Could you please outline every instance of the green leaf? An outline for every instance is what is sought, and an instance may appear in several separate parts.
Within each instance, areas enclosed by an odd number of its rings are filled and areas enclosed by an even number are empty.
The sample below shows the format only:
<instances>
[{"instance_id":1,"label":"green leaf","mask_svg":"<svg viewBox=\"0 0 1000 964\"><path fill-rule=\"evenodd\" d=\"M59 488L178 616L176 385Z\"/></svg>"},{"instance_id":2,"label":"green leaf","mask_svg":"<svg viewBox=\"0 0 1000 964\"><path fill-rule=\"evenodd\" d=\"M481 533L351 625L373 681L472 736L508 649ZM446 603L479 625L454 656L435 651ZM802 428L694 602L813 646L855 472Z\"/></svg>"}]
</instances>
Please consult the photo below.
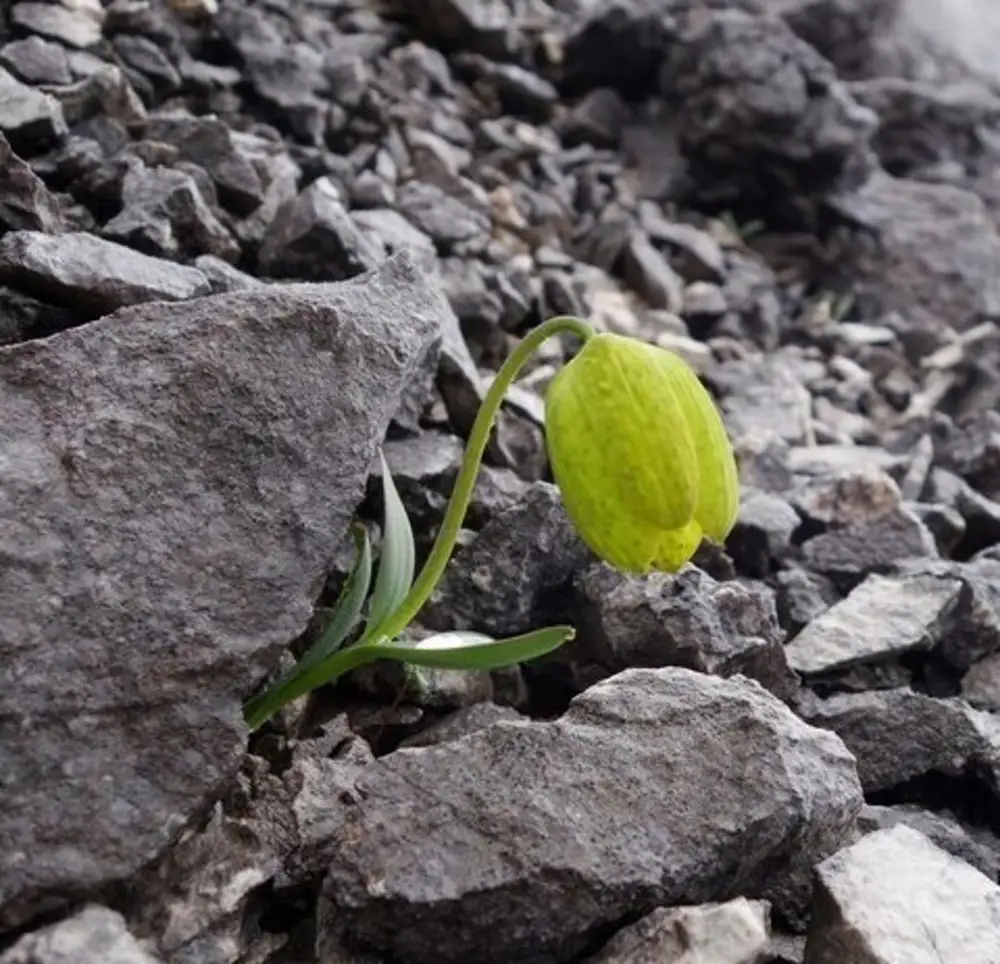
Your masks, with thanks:
<instances>
[{"instance_id":1,"label":"green leaf","mask_svg":"<svg viewBox=\"0 0 1000 964\"><path fill-rule=\"evenodd\" d=\"M368 618L368 624L371 635L378 635L378 629L405 599L413 583L415 564L415 548L411 525L390 473L384 454L380 453L384 510L383 536L378 570Z\"/></svg>"},{"instance_id":2,"label":"green leaf","mask_svg":"<svg viewBox=\"0 0 1000 964\"><path fill-rule=\"evenodd\" d=\"M356 550L355 562L332 610L332 617L324 633L296 663L277 676L263 693L247 702L244 715L254 730L261 725L290 700L285 694L289 687L313 668L339 649L358 623L371 581L372 565L371 545L366 529L357 522L352 529Z\"/></svg>"},{"instance_id":3,"label":"green leaf","mask_svg":"<svg viewBox=\"0 0 1000 964\"><path fill-rule=\"evenodd\" d=\"M398 641L391 643L386 642L371 645L381 658L394 660L418 666L457 670L493 670L505 668L546 655L574 637L575 633L573 627L560 625L541 629L518 636L497 640L480 633L460 631L440 633L421 640L410 642Z\"/></svg>"}]
</instances>

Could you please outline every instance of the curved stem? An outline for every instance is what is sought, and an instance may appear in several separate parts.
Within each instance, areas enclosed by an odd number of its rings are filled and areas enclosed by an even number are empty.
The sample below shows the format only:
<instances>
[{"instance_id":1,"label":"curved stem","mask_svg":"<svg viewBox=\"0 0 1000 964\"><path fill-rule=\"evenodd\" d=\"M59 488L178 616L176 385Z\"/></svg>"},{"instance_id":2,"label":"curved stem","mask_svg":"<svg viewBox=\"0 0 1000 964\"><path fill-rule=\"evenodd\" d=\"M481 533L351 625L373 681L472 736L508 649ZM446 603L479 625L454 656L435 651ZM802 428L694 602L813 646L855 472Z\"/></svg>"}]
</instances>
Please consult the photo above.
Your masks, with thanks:
<instances>
[{"instance_id":1,"label":"curved stem","mask_svg":"<svg viewBox=\"0 0 1000 964\"><path fill-rule=\"evenodd\" d=\"M408 626L426 602L443 574L455 546L472 494L492 428L507 390L517 377L520 371L546 340L560 333L573 333L586 342L593 334L593 330L584 322L572 316L559 316L548 320L532 331L522 340L497 373L479 409L469 437L462 465L431 552L408 594L397 608L372 634L373 638L394 638Z\"/></svg>"}]
</instances>

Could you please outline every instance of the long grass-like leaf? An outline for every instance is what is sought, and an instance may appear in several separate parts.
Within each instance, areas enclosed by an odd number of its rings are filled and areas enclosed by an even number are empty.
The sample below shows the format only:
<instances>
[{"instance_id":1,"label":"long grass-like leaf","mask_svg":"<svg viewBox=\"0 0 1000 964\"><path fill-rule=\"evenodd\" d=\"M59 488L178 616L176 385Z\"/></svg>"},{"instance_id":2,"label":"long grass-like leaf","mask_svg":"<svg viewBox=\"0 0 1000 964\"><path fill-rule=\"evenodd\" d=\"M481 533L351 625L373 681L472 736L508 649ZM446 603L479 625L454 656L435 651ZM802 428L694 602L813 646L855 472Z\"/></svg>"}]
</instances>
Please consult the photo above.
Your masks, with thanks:
<instances>
[{"instance_id":1,"label":"long grass-like leaf","mask_svg":"<svg viewBox=\"0 0 1000 964\"><path fill-rule=\"evenodd\" d=\"M556 649L575 635L574 628L560 625L536 630L522 635L498 640L479 633L460 631L440 633L415 642L383 642L375 647L380 658L392 659L418 666L458 670L497 670L538 658Z\"/></svg>"},{"instance_id":2,"label":"long grass-like leaf","mask_svg":"<svg viewBox=\"0 0 1000 964\"><path fill-rule=\"evenodd\" d=\"M384 510L383 535L378 568L368 619L368 628L372 636L377 635L380 626L396 609L406 597L413 583L415 564L415 546L410 522L393 480L384 456L380 454L382 469L382 483Z\"/></svg>"},{"instance_id":3,"label":"long grass-like leaf","mask_svg":"<svg viewBox=\"0 0 1000 964\"><path fill-rule=\"evenodd\" d=\"M331 620L323 634L295 664L279 674L263 693L248 702L245 709L245 719L255 730L289 700L283 694L293 683L340 648L358 623L371 582L372 556L370 540L365 527L358 522L353 528L356 551L355 561L333 608Z\"/></svg>"}]
</instances>

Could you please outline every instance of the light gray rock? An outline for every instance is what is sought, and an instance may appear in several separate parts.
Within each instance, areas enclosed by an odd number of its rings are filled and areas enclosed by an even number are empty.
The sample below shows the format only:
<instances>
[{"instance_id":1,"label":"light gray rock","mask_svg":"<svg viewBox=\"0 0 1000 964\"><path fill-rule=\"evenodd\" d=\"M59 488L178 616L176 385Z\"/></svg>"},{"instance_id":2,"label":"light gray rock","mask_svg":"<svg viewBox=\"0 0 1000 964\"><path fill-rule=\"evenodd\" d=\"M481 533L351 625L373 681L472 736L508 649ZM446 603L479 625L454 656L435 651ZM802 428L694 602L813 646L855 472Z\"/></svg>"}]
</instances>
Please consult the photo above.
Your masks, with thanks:
<instances>
[{"instance_id":1,"label":"light gray rock","mask_svg":"<svg viewBox=\"0 0 1000 964\"><path fill-rule=\"evenodd\" d=\"M4 235L0 242L0 279L47 302L77 309L88 317L97 317L124 307L151 301L180 301L211 293L211 283L200 270L143 254L120 244L81 232L51 235L33 231L16 231Z\"/></svg>"},{"instance_id":2,"label":"light gray rock","mask_svg":"<svg viewBox=\"0 0 1000 964\"><path fill-rule=\"evenodd\" d=\"M769 908L765 902L737 898L726 903L670 908L659 908L636 923L624 928L595 956L587 959L586 964L759 964L769 945Z\"/></svg>"},{"instance_id":3,"label":"light gray rock","mask_svg":"<svg viewBox=\"0 0 1000 964\"><path fill-rule=\"evenodd\" d=\"M978 871L935 846L921 834L903 825L871 834L818 865L813 910L804 964L941 964L946 961L967 964L993 964L1000 944L1000 887Z\"/></svg>"},{"instance_id":4,"label":"light gray rock","mask_svg":"<svg viewBox=\"0 0 1000 964\"><path fill-rule=\"evenodd\" d=\"M60 103L55 98L22 83L0 66L0 130L8 139L17 151L28 145L42 144L65 137L68 130Z\"/></svg>"},{"instance_id":5,"label":"light gray rock","mask_svg":"<svg viewBox=\"0 0 1000 964\"><path fill-rule=\"evenodd\" d=\"M401 394L439 331L446 304L404 253L376 273L343 285L275 286L168 305L160 302L126 309L92 324L0 352L0 546L5 574L0 589L0 813L0 926L14 926L45 908L123 879L158 855L231 778L247 739L240 704L305 626Z\"/></svg>"},{"instance_id":6,"label":"light gray rock","mask_svg":"<svg viewBox=\"0 0 1000 964\"><path fill-rule=\"evenodd\" d=\"M929 651L940 637L952 608L957 604L962 588L960 579L938 579L926 576L903 579L872 575L853 590L850 594L807 625L786 647L789 664L795 671L807 675L819 675L847 669L858 664L883 660L914 651Z\"/></svg>"},{"instance_id":7,"label":"light gray rock","mask_svg":"<svg viewBox=\"0 0 1000 964\"><path fill-rule=\"evenodd\" d=\"M118 913L102 906L90 905L72 916L21 937L16 943L0 956L0 964L161 964L162 959L138 942L128 929L124 918Z\"/></svg>"},{"instance_id":8,"label":"light gray rock","mask_svg":"<svg viewBox=\"0 0 1000 964\"><path fill-rule=\"evenodd\" d=\"M740 677L724 680L683 669L628 670L577 696L564 716L550 723L501 722L455 742L391 753L366 770L357 783L357 799L338 838L319 904L319 957L331 960L340 946L413 964L571 960L600 927L659 906L746 897L773 900L777 909L794 917L804 909L812 865L850 841L862 801L853 760L835 735L809 727L755 682Z\"/></svg>"}]
</instances>

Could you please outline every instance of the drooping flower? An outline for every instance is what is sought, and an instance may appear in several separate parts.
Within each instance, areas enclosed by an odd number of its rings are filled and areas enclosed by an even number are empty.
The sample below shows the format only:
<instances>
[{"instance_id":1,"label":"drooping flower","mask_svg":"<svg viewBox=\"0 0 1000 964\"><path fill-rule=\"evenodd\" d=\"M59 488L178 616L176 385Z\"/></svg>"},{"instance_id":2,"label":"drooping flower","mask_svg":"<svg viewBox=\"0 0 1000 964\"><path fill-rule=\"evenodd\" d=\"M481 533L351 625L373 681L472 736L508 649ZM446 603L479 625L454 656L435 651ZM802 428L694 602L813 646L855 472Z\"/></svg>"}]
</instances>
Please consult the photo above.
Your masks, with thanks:
<instances>
[{"instance_id":1,"label":"drooping flower","mask_svg":"<svg viewBox=\"0 0 1000 964\"><path fill-rule=\"evenodd\" d=\"M704 537L722 544L736 521L739 502L739 478L732 447L715 404L691 368L675 353L625 336L596 333L550 383L546 399L546 436L550 463L567 512L585 542L605 561L627 572L676 571L689 561Z\"/></svg>"}]
</instances>

